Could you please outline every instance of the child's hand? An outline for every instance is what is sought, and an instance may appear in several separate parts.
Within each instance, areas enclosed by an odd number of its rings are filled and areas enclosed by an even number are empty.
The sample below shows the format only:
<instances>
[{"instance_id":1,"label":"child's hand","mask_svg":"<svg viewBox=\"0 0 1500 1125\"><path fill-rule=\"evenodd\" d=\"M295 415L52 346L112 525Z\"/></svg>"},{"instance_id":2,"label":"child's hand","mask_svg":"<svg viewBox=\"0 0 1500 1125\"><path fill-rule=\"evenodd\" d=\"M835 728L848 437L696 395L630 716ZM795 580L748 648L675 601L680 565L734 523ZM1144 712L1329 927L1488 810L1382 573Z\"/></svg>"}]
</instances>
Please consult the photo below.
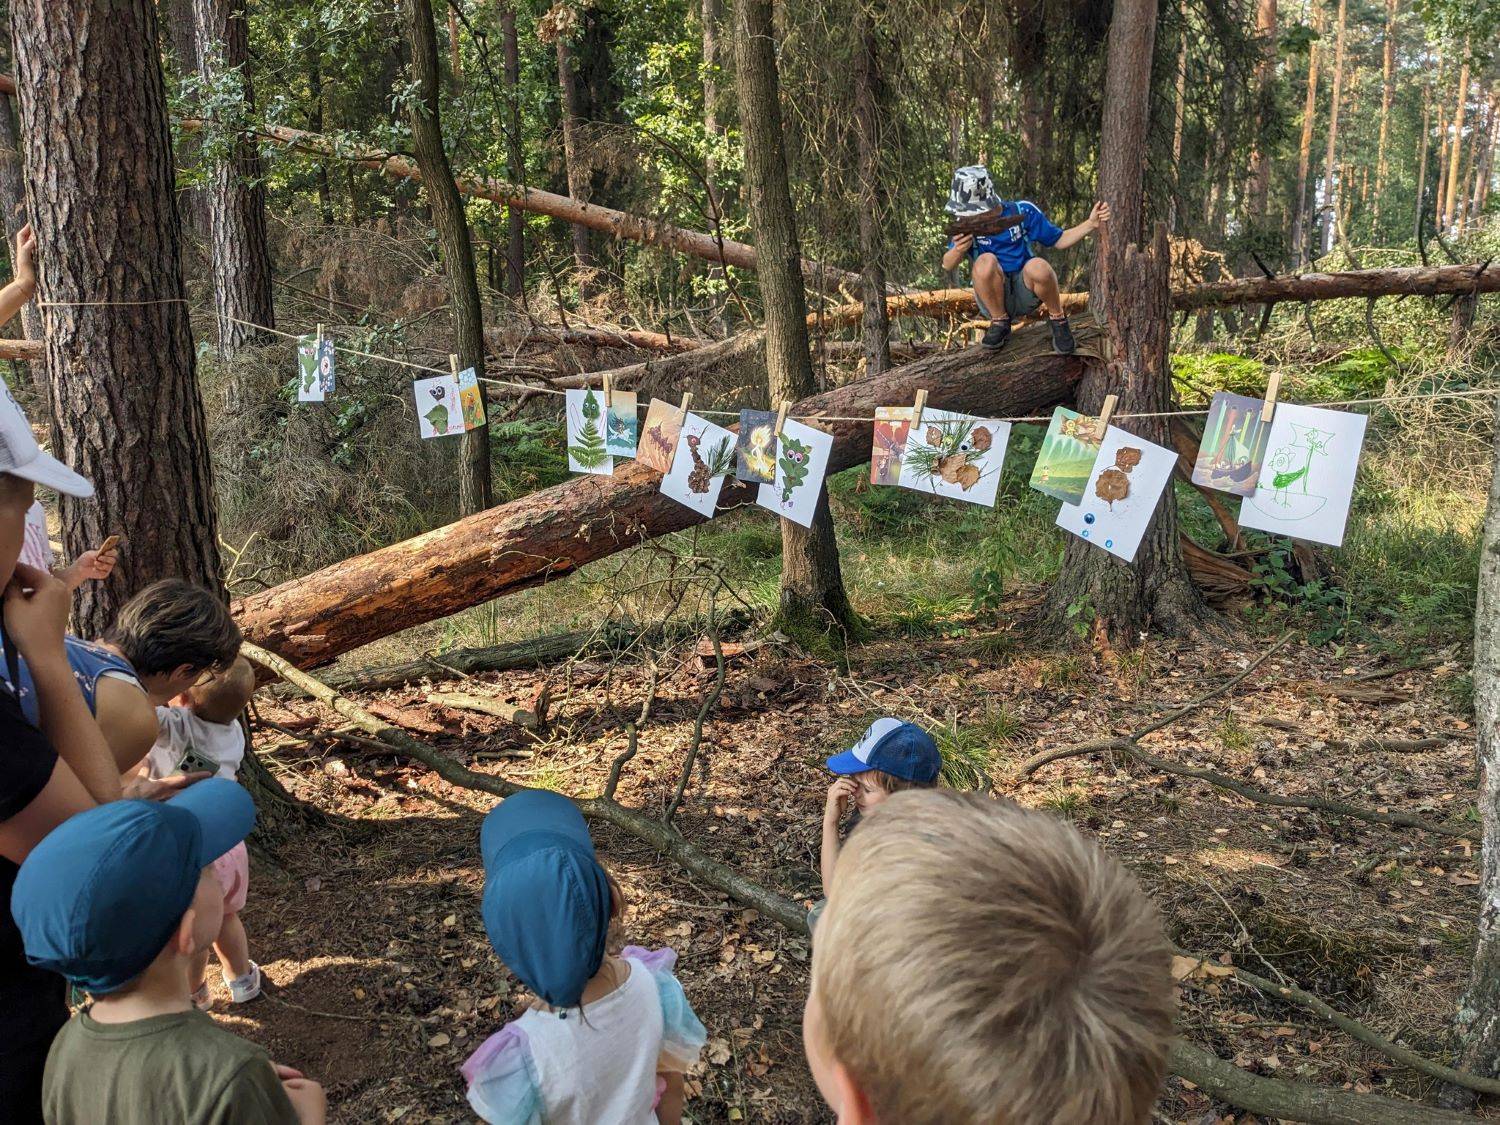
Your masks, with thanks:
<instances>
[{"instance_id":1,"label":"child's hand","mask_svg":"<svg viewBox=\"0 0 1500 1125\"><path fill-rule=\"evenodd\" d=\"M43 570L17 562L12 580L3 592L3 617L6 632L21 655L32 663L36 657L52 654L48 651L54 647L60 654L71 603L71 592L64 582Z\"/></svg>"},{"instance_id":2,"label":"child's hand","mask_svg":"<svg viewBox=\"0 0 1500 1125\"><path fill-rule=\"evenodd\" d=\"M326 1119L326 1094L318 1082L306 1078L291 1068L276 1065L277 1075L302 1125L321 1125ZM296 1077L283 1077L286 1072Z\"/></svg>"},{"instance_id":3,"label":"child's hand","mask_svg":"<svg viewBox=\"0 0 1500 1125\"><path fill-rule=\"evenodd\" d=\"M1110 205L1104 201L1097 201L1092 208L1089 220L1094 229L1098 229L1100 225L1109 221L1111 217Z\"/></svg>"},{"instance_id":4,"label":"child's hand","mask_svg":"<svg viewBox=\"0 0 1500 1125\"><path fill-rule=\"evenodd\" d=\"M75 590L86 581L91 580L102 581L108 578L117 564L119 556L117 548L112 547L107 550L90 550L83 553L59 576L66 582L71 590Z\"/></svg>"},{"instance_id":5,"label":"child's hand","mask_svg":"<svg viewBox=\"0 0 1500 1125\"><path fill-rule=\"evenodd\" d=\"M960 253L965 253L972 247L974 240L974 235L970 234L959 234L954 238L953 251Z\"/></svg>"},{"instance_id":6,"label":"child's hand","mask_svg":"<svg viewBox=\"0 0 1500 1125\"><path fill-rule=\"evenodd\" d=\"M35 290L36 277L34 263L36 240L31 224L29 222L17 232L13 258L13 282L25 288L29 294Z\"/></svg>"},{"instance_id":7,"label":"child's hand","mask_svg":"<svg viewBox=\"0 0 1500 1125\"><path fill-rule=\"evenodd\" d=\"M851 778L841 777L829 787L824 814L825 821L837 822L841 819L848 806L854 799L857 793L857 783Z\"/></svg>"}]
</instances>

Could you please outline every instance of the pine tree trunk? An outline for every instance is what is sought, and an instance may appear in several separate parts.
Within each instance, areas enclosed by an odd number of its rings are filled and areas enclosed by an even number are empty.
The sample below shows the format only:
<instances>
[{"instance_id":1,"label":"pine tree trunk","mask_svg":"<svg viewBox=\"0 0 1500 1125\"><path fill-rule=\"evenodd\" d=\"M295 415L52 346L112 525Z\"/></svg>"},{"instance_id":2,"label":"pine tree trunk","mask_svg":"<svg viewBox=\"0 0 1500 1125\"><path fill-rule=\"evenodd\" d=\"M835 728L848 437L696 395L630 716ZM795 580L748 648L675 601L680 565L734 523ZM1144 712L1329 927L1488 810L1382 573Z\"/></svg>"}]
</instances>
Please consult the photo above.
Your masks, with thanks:
<instances>
[{"instance_id":1,"label":"pine tree trunk","mask_svg":"<svg viewBox=\"0 0 1500 1125\"><path fill-rule=\"evenodd\" d=\"M1492 480L1483 531L1476 607L1472 674L1478 738L1477 759L1481 775L1480 808L1483 837L1481 883L1479 887L1478 937L1468 987L1460 1002L1456 1022L1463 1044L1460 1067L1474 1074L1500 1077L1500 424L1497 424ZM1454 1090L1453 1102L1472 1103L1472 1093ZM1496 405L1497 423L1500 423L1500 402Z\"/></svg>"},{"instance_id":2,"label":"pine tree trunk","mask_svg":"<svg viewBox=\"0 0 1500 1125\"><path fill-rule=\"evenodd\" d=\"M1380 213L1387 169L1387 149L1392 101L1394 93L1394 72L1396 49L1396 23L1399 0L1386 0L1386 19L1383 50L1383 79L1381 113L1377 147L1377 158L1372 211L1372 239L1378 242L1380 237Z\"/></svg>"},{"instance_id":3,"label":"pine tree trunk","mask_svg":"<svg viewBox=\"0 0 1500 1125\"><path fill-rule=\"evenodd\" d=\"M1414 210L1414 239L1420 244L1424 219L1426 214L1425 191L1430 152L1432 95L1433 86L1430 81L1424 85L1422 122L1420 135Z\"/></svg>"},{"instance_id":4,"label":"pine tree trunk","mask_svg":"<svg viewBox=\"0 0 1500 1125\"><path fill-rule=\"evenodd\" d=\"M520 64L515 12L511 0L500 0L500 20L502 29L504 80L507 100L506 111L506 133L507 173L513 183L525 183L525 169L521 135L521 120L519 104ZM524 292L525 266L525 215L513 206L507 206L506 295L519 298Z\"/></svg>"},{"instance_id":5,"label":"pine tree trunk","mask_svg":"<svg viewBox=\"0 0 1500 1125\"><path fill-rule=\"evenodd\" d=\"M170 66L177 83L197 75L198 55L193 0L159 0L157 7ZM206 240L209 232L208 203L204 187L184 186L178 189L178 204L180 217L196 240ZM197 135L184 132L178 139L180 166L192 166L198 164L201 141Z\"/></svg>"},{"instance_id":6,"label":"pine tree trunk","mask_svg":"<svg viewBox=\"0 0 1500 1125\"><path fill-rule=\"evenodd\" d=\"M20 144L12 100L9 96L0 96L0 208L3 212L3 229L7 247L14 248L16 235L27 221L26 191ZM22 337L29 340L42 340L41 315L34 303L28 302L21 307L19 318ZM18 364L25 377L32 381L44 397L47 392L45 365L40 363L25 362Z\"/></svg>"},{"instance_id":7,"label":"pine tree trunk","mask_svg":"<svg viewBox=\"0 0 1500 1125\"><path fill-rule=\"evenodd\" d=\"M1325 254L1333 248L1338 213L1337 143L1345 50L1347 15L1347 0L1340 0L1338 14L1327 139L1322 210L1323 220L1322 250Z\"/></svg>"},{"instance_id":8,"label":"pine tree trunk","mask_svg":"<svg viewBox=\"0 0 1500 1125\"><path fill-rule=\"evenodd\" d=\"M590 196L590 179L581 150L580 130L582 115L578 80L568 33L559 29L556 41L557 68L562 99L562 128L567 181L570 196L580 202L587 203ZM594 264L589 230L577 224L571 226L572 237L580 294L587 292Z\"/></svg>"},{"instance_id":9,"label":"pine tree trunk","mask_svg":"<svg viewBox=\"0 0 1500 1125\"><path fill-rule=\"evenodd\" d=\"M1182 188L1182 155L1185 130L1185 105L1188 55L1188 4L1183 0L1179 9L1180 28L1178 57L1176 63L1172 153L1174 158L1172 164L1175 189L1168 203L1167 225L1171 233L1178 234L1178 203Z\"/></svg>"},{"instance_id":10,"label":"pine tree trunk","mask_svg":"<svg viewBox=\"0 0 1500 1125\"><path fill-rule=\"evenodd\" d=\"M1100 151L1099 194L1113 209L1091 284L1096 314L1105 317L1113 360L1089 365L1078 395L1079 410L1097 412L1106 394L1117 394L1120 412L1154 412L1169 408L1170 254L1166 226L1158 224L1149 243L1142 236L1149 95L1156 26L1156 0L1116 0L1108 38L1104 115ZM1134 646L1148 630L1174 635L1192 633L1206 613L1191 584L1181 558L1175 498L1167 486L1134 560L1127 564L1083 540L1070 536L1060 574L1048 597L1047 616L1061 635L1084 606L1118 646ZM1130 424L1131 431L1160 444L1169 444L1165 419L1135 419Z\"/></svg>"},{"instance_id":11,"label":"pine tree trunk","mask_svg":"<svg viewBox=\"0 0 1500 1125\"><path fill-rule=\"evenodd\" d=\"M1305 267L1308 260L1307 248L1310 235L1308 185L1310 170L1311 148L1316 116L1318 78L1321 53L1321 37L1324 27L1324 13L1321 0L1310 0L1312 8L1312 28L1319 37L1313 41L1309 51L1309 67L1300 134L1296 206L1294 216L1292 237L1296 261L1299 268Z\"/></svg>"},{"instance_id":12,"label":"pine tree trunk","mask_svg":"<svg viewBox=\"0 0 1500 1125\"><path fill-rule=\"evenodd\" d=\"M462 70L459 35L459 24L456 12L450 3L445 5L448 35L448 45L450 57L450 77L456 90L462 75Z\"/></svg>"},{"instance_id":13,"label":"pine tree trunk","mask_svg":"<svg viewBox=\"0 0 1500 1125\"><path fill-rule=\"evenodd\" d=\"M862 290L864 309L862 327L867 376L890 369L891 359L884 264L885 252L883 231L887 213L887 200L882 178L882 123L887 103L887 94L882 64L882 46L875 20L883 15L883 8L876 8L874 16L862 5L856 17L853 37L855 54L855 122L858 151L858 223L863 281Z\"/></svg>"},{"instance_id":14,"label":"pine tree trunk","mask_svg":"<svg viewBox=\"0 0 1500 1125\"><path fill-rule=\"evenodd\" d=\"M324 128L324 85L322 75L321 47L315 42L306 47L310 57L309 82L311 101L308 117L310 131L321 133ZM316 167L316 181L320 216L324 225L332 225L334 221L332 190L327 161L319 158Z\"/></svg>"},{"instance_id":15,"label":"pine tree trunk","mask_svg":"<svg viewBox=\"0 0 1500 1125\"><path fill-rule=\"evenodd\" d=\"M249 73L248 27L244 0L193 0L198 73L206 88L220 90L215 115L228 134L225 152L216 160L208 190L210 251L218 329L218 354L223 358L256 339L252 325L275 327L265 215L263 172L256 141L247 130L254 117L254 99ZM222 87L232 74L238 74L238 105L231 104L222 97Z\"/></svg>"},{"instance_id":16,"label":"pine tree trunk","mask_svg":"<svg viewBox=\"0 0 1500 1125\"><path fill-rule=\"evenodd\" d=\"M1452 140L1446 165L1447 172L1439 202L1438 228L1446 231L1453 223L1460 173L1464 121L1470 73L1470 60L1468 46L1466 41L1459 76L1452 125Z\"/></svg>"},{"instance_id":17,"label":"pine tree trunk","mask_svg":"<svg viewBox=\"0 0 1500 1125\"><path fill-rule=\"evenodd\" d=\"M705 139L710 147L704 161L705 188L708 198L708 213L715 221L715 230L721 229L725 214L726 201L720 185L718 160L712 147L721 142L725 132L722 116L720 83L723 70L723 0L701 0L702 89ZM728 293L719 304L717 317L721 334L727 337L734 331L734 323ZM722 264L710 264L706 275L716 283L723 281L726 275Z\"/></svg>"},{"instance_id":18,"label":"pine tree trunk","mask_svg":"<svg viewBox=\"0 0 1500 1125\"><path fill-rule=\"evenodd\" d=\"M408 108L407 119L412 132L414 152L440 244L449 283L451 319L460 367L472 367L479 378L485 375L482 312L467 219L443 143L440 115L437 43L430 0L402 0L401 8L411 55L411 74L417 90L417 104ZM489 507L492 500L488 425L469 431L460 439L458 478L460 512L466 516Z\"/></svg>"},{"instance_id":19,"label":"pine tree trunk","mask_svg":"<svg viewBox=\"0 0 1500 1125\"><path fill-rule=\"evenodd\" d=\"M784 148L771 0L740 0L735 4L737 80L745 160L745 180L760 263L759 278L765 313L767 374L771 400L792 402L817 390L810 358L805 297L797 226L791 198ZM783 556L779 621L792 637L827 636L837 645L860 627L844 588L825 486L810 529L782 519Z\"/></svg>"},{"instance_id":20,"label":"pine tree trunk","mask_svg":"<svg viewBox=\"0 0 1500 1125\"><path fill-rule=\"evenodd\" d=\"M97 491L92 500L61 499L67 553L75 557L115 533L123 538L120 563L110 581L85 584L75 597L76 622L83 636L97 635L112 622L120 602L150 581L175 576L222 590L212 480L204 415L194 373L194 351L181 265L172 154L154 2L121 0L105 8L88 0L15 0L10 4L32 220L42 254L39 303L43 306L55 452L93 480Z\"/></svg>"},{"instance_id":21,"label":"pine tree trunk","mask_svg":"<svg viewBox=\"0 0 1500 1125\"><path fill-rule=\"evenodd\" d=\"M1248 197L1250 218L1256 223L1263 224L1266 218L1270 178L1270 139L1267 126L1274 118L1274 89L1277 52L1277 0L1257 0L1256 35L1260 43L1262 55L1257 67L1256 120L1260 123L1251 156Z\"/></svg>"}]
</instances>

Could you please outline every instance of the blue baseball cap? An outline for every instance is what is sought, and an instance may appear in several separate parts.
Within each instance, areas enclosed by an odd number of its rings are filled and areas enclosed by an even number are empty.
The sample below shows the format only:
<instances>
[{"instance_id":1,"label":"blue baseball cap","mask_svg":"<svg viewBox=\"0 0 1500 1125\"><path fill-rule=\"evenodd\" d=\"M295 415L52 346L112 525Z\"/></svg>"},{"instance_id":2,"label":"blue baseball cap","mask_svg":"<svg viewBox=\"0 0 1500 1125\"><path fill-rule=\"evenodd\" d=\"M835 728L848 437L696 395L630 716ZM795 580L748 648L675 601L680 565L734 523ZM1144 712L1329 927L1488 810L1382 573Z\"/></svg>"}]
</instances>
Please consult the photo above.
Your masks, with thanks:
<instances>
[{"instance_id":1,"label":"blue baseball cap","mask_svg":"<svg viewBox=\"0 0 1500 1125\"><path fill-rule=\"evenodd\" d=\"M611 893L608 879L597 858L584 818L576 805L556 793L528 789L505 799L485 817L480 838L486 878L480 910L491 944L503 962L534 993L552 1007L577 1007L584 989L603 963L611 914Z\"/></svg>"},{"instance_id":2,"label":"blue baseball cap","mask_svg":"<svg viewBox=\"0 0 1500 1125\"><path fill-rule=\"evenodd\" d=\"M212 778L194 783L166 802L118 800L74 815L47 835L21 864L12 889L11 908L30 963L58 973L94 995L111 993L138 977L166 947L195 896L202 870L245 838L255 825L255 804L246 790L230 779Z\"/></svg>"},{"instance_id":3,"label":"blue baseball cap","mask_svg":"<svg viewBox=\"0 0 1500 1125\"><path fill-rule=\"evenodd\" d=\"M936 782L941 768L941 754L933 738L919 726L890 717L875 720L854 746L826 760L828 769L837 774L850 775L877 769L902 780L924 784Z\"/></svg>"}]
</instances>

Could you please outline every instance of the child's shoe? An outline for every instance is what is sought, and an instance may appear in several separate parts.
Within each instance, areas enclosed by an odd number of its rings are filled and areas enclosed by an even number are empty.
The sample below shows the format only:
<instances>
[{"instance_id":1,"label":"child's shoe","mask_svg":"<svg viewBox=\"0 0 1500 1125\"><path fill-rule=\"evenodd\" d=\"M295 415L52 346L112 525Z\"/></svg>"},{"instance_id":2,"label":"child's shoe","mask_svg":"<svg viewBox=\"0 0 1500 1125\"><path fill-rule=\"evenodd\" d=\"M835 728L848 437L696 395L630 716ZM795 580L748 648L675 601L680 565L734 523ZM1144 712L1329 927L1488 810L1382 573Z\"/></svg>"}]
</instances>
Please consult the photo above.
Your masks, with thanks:
<instances>
[{"instance_id":1,"label":"child's shoe","mask_svg":"<svg viewBox=\"0 0 1500 1125\"><path fill-rule=\"evenodd\" d=\"M1004 347L1010 337L1012 328L1010 320L1006 319L991 322L982 339L981 346L989 350L998 350Z\"/></svg>"},{"instance_id":2,"label":"child's shoe","mask_svg":"<svg viewBox=\"0 0 1500 1125\"><path fill-rule=\"evenodd\" d=\"M1076 350L1077 345L1068 320L1066 316L1060 318L1048 318L1051 329L1053 350L1057 355L1072 355Z\"/></svg>"},{"instance_id":3,"label":"child's shoe","mask_svg":"<svg viewBox=\"0 0 1500 1125\"><path fill-rule=\"evenodd\" d=\"M206 978L201 985L192 993L191 998L193 1004L199 1011L206 1011L210 1009L213 1001Z\"/></svg>"},{"instance_id":4,"label":"child's shoe","mask_svg":"<svg viewBox=\"0 0 1500 1125\"><path fill-rule=\"evenodd\" d=\"M262 990L262 977L260 967L252 961L249 970L242 976L232 979L224 977L225 984L230 994L231 1002L235 1004L246 1003L260 997Z\"/></svg>"}]
</instances>

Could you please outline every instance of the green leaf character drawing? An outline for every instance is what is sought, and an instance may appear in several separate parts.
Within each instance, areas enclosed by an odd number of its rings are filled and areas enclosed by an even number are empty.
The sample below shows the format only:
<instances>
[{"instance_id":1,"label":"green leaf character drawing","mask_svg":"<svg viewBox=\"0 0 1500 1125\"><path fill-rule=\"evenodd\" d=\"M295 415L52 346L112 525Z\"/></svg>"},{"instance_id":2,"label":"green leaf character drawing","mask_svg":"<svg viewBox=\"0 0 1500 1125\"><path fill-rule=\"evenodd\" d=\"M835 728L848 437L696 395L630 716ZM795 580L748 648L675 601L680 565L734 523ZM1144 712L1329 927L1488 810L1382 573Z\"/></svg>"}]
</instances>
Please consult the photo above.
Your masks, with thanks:
<instances>
[{"instance_id":1,"label":"green leaf character drawing","mask_svg":"<svg viewBox=\"0 0 1500 1125\"><path fill-rule=\"evenodd\" d=\"M576 430L576 444L569 447L569 452L575 462L586 469L596 468L603 464L608 455L605 440L598 423L602 411L596 393L590 389L584 397L581 409L583 423Z\"/></svg>"},{"instance_id":2,"label":"green leaf character drawing","mask_svg":"<svg viewBox=\"0 0 1500 1125\"><path fill-rule=\"evenodd\" d=\"M424 416L435 433L439 435L444 435L448 432L449 412L448 407L442 403L438 403Z\"/></svg>"},{"instance_id":3,"label":"green leaf character drawing","mask_svg":"<svg viewBox=\"0 0 1500 1125\"><path fill-rule=\"evenodd\" d=\"M318 366L317 347L314 339L305 337L299 342L298 357L300 374L301 394L308 394L316 390L318 383Z\"/></svg>"},{"instance_id":4,"label":"green leaf character drawing","mask_svg":"<svg viewBox=\"0 0 1500 1125\"><path fill-rule=\"evenodd\" d=\"M808 466L811 450L809 446L783 433L781 440L781 449L778 464L783 473L781 492L781 502L787 506L791 506L793 492L800 488L807 478Z\"/></svg>"}]
</instances>

